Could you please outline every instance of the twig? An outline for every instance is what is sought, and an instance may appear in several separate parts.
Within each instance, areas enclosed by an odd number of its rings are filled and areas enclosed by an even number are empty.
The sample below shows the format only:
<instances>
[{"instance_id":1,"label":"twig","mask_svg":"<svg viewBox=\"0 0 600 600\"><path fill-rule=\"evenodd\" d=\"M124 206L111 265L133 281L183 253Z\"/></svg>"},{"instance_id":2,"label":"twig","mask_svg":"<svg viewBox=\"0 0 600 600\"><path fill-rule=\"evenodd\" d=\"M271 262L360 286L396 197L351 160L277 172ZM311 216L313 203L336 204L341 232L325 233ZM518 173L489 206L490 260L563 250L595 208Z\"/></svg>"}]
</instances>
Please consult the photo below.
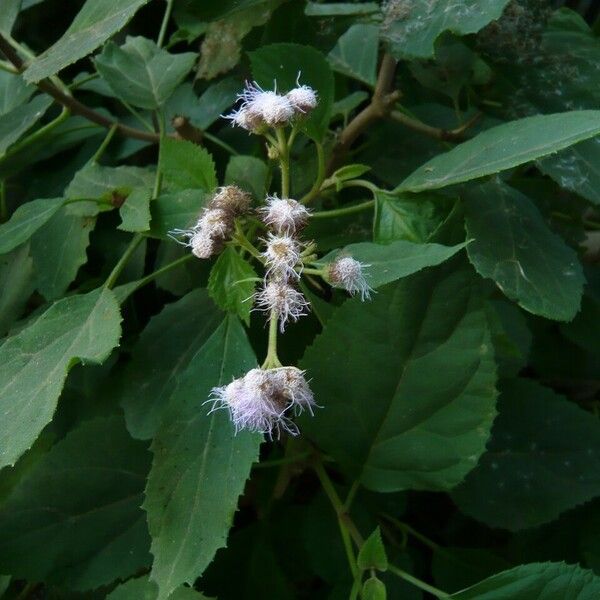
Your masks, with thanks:
<instances>
[{"instance_id":1,"label":"twig","mask_svg":"<svg viewBox=\"0 0 600 600\"><path fill-rule=\"evenodd\" d=\"M390 54L385 54L382 60L373 96L369 105L353 118L341 132L331 154L326 170L326 175L331 175L341 162L353 143L370 124L379 119L388 115L395 103L401 96L401 92L397 90L392 91L396 66L397 62Z\"/></svg>"},{"instance_id":2,"label":"twig","mask_svg":"<svg viewBox=\"0 0 600 600\"><path fill-rule=\"evenodd\" d=\"M408 128L438 140L445 141L459 141L463 139L466 131L480 119L481 113L475 115L461 126L451 130L447 130L431 126L412 118L397 110L393 110L388 114L392 119L400 123Z\"/></svg>"},{"instance_id":3,"label":"twig","mask_svg":"<svg viewBox=\"0 0 600 600\"><path fill-rule=\"evenodd\" d=\"M68 109L73 114L82 116L90 121L108 129L115 127L118 132L127 137L157 143L160 138L158 134L141 130L127 126L101 114L90 108L73 97L66 94L57 87L48 79L40 80L36 85L39 89L49 95L57 102ZM20 73L24 71L26 65L3 35L0 33L0 50L15 68Z\"/></svg>"}]
</instances>

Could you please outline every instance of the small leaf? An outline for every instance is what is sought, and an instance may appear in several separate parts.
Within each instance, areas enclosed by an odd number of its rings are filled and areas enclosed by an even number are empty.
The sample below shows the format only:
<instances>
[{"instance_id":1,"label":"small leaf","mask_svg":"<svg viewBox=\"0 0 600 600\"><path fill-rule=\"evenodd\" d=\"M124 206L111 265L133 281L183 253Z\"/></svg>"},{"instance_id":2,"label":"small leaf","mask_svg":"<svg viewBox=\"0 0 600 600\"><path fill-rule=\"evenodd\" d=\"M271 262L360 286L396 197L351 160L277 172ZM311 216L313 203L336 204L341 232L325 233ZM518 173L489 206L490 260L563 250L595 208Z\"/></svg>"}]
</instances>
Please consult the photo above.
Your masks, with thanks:
<instances>
[{"instance_id":1,"label":"small leaf","mask_svg":"<svg viewBox=\"0 0 600 600\"><path fill-rule=\"evenodd\" d=\"M492 576L469 588L451 595L453 600L548 600L594 600L600 593L600 578L596 577L592 571L585 570L576 565L568 565L564 563L552 563L548 562L522 565Z\"/></svg>"},{"instance_id":2,"label":"small leaf","mask_svg":"<svg viewBox=\"0 0 600 600\"><path fill-rule=\"evenodd\" d=\"M600 111L588 110L532 116L513 121L488 129L445 153L437 156L415 171L401 183L395 191L409 191L418 192L423 190L440 188L478 178L503 171L556 152L600 133Z\"/></svg>"},{"instance_id":3,"label":"small leaf","mask_svg":"<svg viewBox=\"0 0 600 600\"><path fill-rule=\"evenodd\" d=\"M168 138L163 141L161 150L159 167L164 177L165 183L171 190L200 189L211 193L217 186L215 167L212 157L206 150L189 141Z\"/></svg>"},{"instance_id":4,"label":"small leaf","mask_svg":"<svg viewBox=\"0 0 600 600\"><path fill-rule=\"evenodd\" d=\"M115 33L125 26L133 16L149 0L122 0L116 4L113 0L87 0L64 35L53 45L33 60L25 72L24 77L29 82L37 82L56 73L65 67L88 55L101 45Z\"/></svg>"},{"instance_id":5,"label":"small leaf","mask_svg":"<svg viewBox=\"0 0 600 600\"><path fill-rule=\"evenodd\" d=\"M515 530L536 526L554 519L564 511L600 495L600 457L598 451L600 440L600 425L596 418L550 390L530 380L516 379L506 381L502 384L498 407L499 414L494 425L487 452L483 455L477 467L452 494L460 509L490 526Z\"/></svg>"},{"instance_id":6,"label":"small leaf","mask_svg":"<svg viewBox=\"0 0 600 600\"><path fill-rule=\"evenodd\" d=\"M219 256L212 269L208 283L209 293L215 302L225 311L231 311L236 314L248 325L253 304L253 296L256 283L257 274L251 264L242 258L233 247L227 247Z\"/></svg>"},{"instance_id":7,"label":"small leaf","mask_svg":"<svg viewBox=\"0 0 600 600\"><path fill-rule=\"evenodd\" d=\"M567 321L572 319L579 310L583 289L584 278L582 268L576 253L558 236L550 231L534 204L523 194L499 181L493 181L469 189L466 194L466 225L468 236L475 240L466 248L470 259L480 275L493 279L506 296L515 301L524 309L547 318Z\"/></svg>"},{"instance_id":8,"label":"small leaf","mask_svg":"<svg viewBox=\"0 0 600 600\"><path fill-rule=\"evenodd\" d=\"M254 79L266 89L271 89L275 80L279 92L284 93L296 87L299 73L300 73L300 83L312 87L318 94L318 105L302 123L302 127L309 136L319 141L322 140L328 128L333 101L333 75L325 57L318 51L311 47L294 44L281 43L265 46L249 53Z\"/></svg>"},{"instance_id":9,"label":"small leaf","mask_svg":"<svg viewBox=\"0 0 600 600\"><path fill-rule=\"evenodd\" d=\"M111 291L103 289L85 295L73 296L60 300L16 335L8 338L0 348L0 412L3 416L3 426L0 432L0 466L12 465L20 455L30 447L46 424L51 420L66 376L71 367L79 361L101 363L118 343L120 335L120 315L117 303Z\"/></svg>"},{"instance_id":10,"label":"small leaf","mask_svg":"<svg viewBox=\"0 0 600 600\"><path fill-rule=\"evenodd\" d=\"M6 150L34 125L45 113L52 103L52 99L48 96L44 95L37 95L27 103L17 106L5 114L0 117L0 156L4 155Z\"/></svg>"},{"instance_id":11,"label":"small leaf","mask_svg":"<svg viewBox=\"0 0 600 600\"><path fill-rule=\"evenodd\" d=\"M157 199L151 202L150 207L152 219L150 232L154 237L167 238L170 231L177 229L187 229L195 224L206 201L206 193L200 190L183 190L178 192L161 194Z\"/></svg>"},{"instance_id":12,"label":"small leaf","mask_svg":"<svg viewBox=\"0 0 600 600\"><path fill-rule=\"evenodd\" d=\"M119 210L121 218L121 223L118 227L118 229L131 232L142 232L147 231L150 227L151 214L150 213L150 204L151 194L150 190L141 188L135 188L129 195L121 206Z\"/></svg>"},{"instance_id":13,"label":"small leaf","mask_svg":"<svg viewBox=\"0 0 600 600\"><path fill-rule=\"evenodd\" d=\"M87 260L86 250L89 244L89 235L95 224L95 219L91 217L82 217L70 214L68 206L64 206L33 235L31 241L31 253L34 263L36 284L37 288L47 300L53 300L62 296L76 276L79 269Z\"/></svg>"},{"instance_id":14,"label":"small leaf","mask_svg":"<svg viewBox=\"0 0 600 600\"><path fill-rule=\"evenodd\" d=\"M202 347L218 326L222 320L222 315L208 297L206 290L197 289L175 302L167 305L159 314L152 318L141 334L137 343L132 350L132 360L126 367L117 392L124 410L128 429L134 437L141 439L149 439L153 437L160 425L178 378L186 369L189 362Z\"/></svg>"},{"instance_id":15,"label":"small leaf","mask_svg":"<svg viewBox=\"0 0 600 600\"><path fill-rule=\"evenodd\" d=\"M384 9L384 19L382 27L382 39L387 42L394 57L398 59L431 58L434 54L434 44L439 35L446 31L459 35L473 34L500 17L509 0L436 0L436 2L415 2L409 3L389 2Z\"/></svg>"},{"instance_id":16,"label":"small leaf","mask_svg":"<svg viewBox=\"0 0 600 600\"><path fill-rule=\"evenodd\" d=\"M378 26L371 24L356 23L349 28L340 38L335 46L328 55L329 62L334 70L342 74L360 81L370 86L374 86L376 81L379 39L379 30Z\"/></svg>"},{"instance_id":17,"label":"small leaf","mask_svg":"<svg viewBox=\"0 0 600 600\"><path fill-rule=\"evenodd\" d=\"M213 387L226 384L255 366L255 358L242 327L237 319L229 316L190 361L171 398L168 414L152 445L154 457L146 491L145 507L152 539L151 550L154 556L151 579L159 585L158 600L164 600L184 582L192 584L213 558L216 551L225 544L228 531L232 524L239 496L242 492L252 464L257 459L261 436L243 431L236 435L225 411L216 411L208 416L209 408L205 403Z\"/></svg>"},{"instance_id":18,"label":"small leaf","mask_svg":"<svg viewBox=\"0 0 600 600\"><path fill-rule=\"evenodd\" d=\"M64 202L64 198L54 198L52 199L40 199L25 203L18 208L13 214L8 222L0 225L0 254L7 253L26 241L56 213L60 209Z\"/></svg>"},{"instance_id":19,"label":"small leaf","mask_svg":"<svg viewBox=\"0 0 600 600\"><path fill-rule=\"evenodd\" d=\"M334 179L340 182L342 182L360 177L372 169L369 166L360 164L350 164L342 167L336 170L331 177L331 179Z\"/></svg>"},{"instance_id":20,"label":"small leaf","mask_svg":"<svg viewBox=\"0 0 600 600\"><path fill-rule=\"evenodd\" d=\"M130 439L121 417L110 417L84 422L52 447L21 479L0 509L0 568L18 577L38 581L47 581L80 590L92 589L132 575L150 563L149 538L143 512L140 508L145 480L151 458L145 444Z\"/></svg>"},{"instance_id":21,"label":"small leaf","mask_svg":"<svg viewBox=\"0 0 600 600\"><path fill-rule=\"evenodd\" d=\"M190 71L196 59L196 53L171 54L160 48L152 41L143 37L127 37L125 45L119 46L109 41L103 51L95 60L97 70L118 97L135 106L148 109L157 109L162 106Z\"/></svg>"},{"instance_id":22,"label":"small leaf","mask_svg":"<svg viewBox=\"0 0 600 600\"><path fill-rule=\"evenodd\" d=\"M388 567L388 562L385 548L383 544L379 527L377 527L373 533L367 538L361 547L357 559L358 567L363 570L374 569L381 571L386 571Z\"/></svg>"},{"instance_id":23,"label":"small leaf","mask_svg":"<svg viewBox=\"0 0 600 600\"><path fill-rule=\"evenodd\" d=\"M4 115L25 102L29 99L35 90L34 86L28 85L21 76L4 71L0 71L0 115Z\"/></svg>"},{"instance_id":24,"label":"small leaf","mask_svg":"<svg viewBox=\"0 0 600 600\"><path fill-rule=\"evenodd\" d=\"M341 250L335 250L320 259L318 264L323 266L332 262L338 255L351 256L365 265L364 274L368 284L374 289L401 278L417 272L426 267L437 265L447 260L466 246L466 243L450 246L446 246L434 243L424 244L417 244L402 240L385 245L364 242L347 246Z\"/></svg>"},{"instance_id":25,"label":"small leaf","mask_svg":"<svg viewBox=\"0 0 600 600\"><path fill-rule=\"evenodd\" d=\"M385 584L374 576L372 576L364 582L362 590L362 600L387 600L387 594Z\"/></svg>"},{"instance_id":26,"label":"small leaf","mask_svg":"<svg viewBox=\"0 0 600 600\"><path fill-rule=\"evenodd\" d=\"M267 165L261 160L252 156L233 156L228 162L225 175L225 184L228 185L234 184L252 193L254 197L261 201L265 198L268 172Z\"/></svg>"},{"instance_id":27,"label":"small leaf","mask_svg":"<svg viewBox=\"0 0 600 600\"><path fill-rule=\"evenodd\" d=\"M385 492L413 489L447 490L458 484L475 465L485 446L495 413L495 370L491 341L478 283L468 269L453 270L454 262L407 277L378 291L373 300L363 304L357 298L345 302L326 323L322 332L307 350L300 366L309 372L316 401L324 407L314 419L301 417L301 430L324 451L338 461L349 475L360 480L369 489Z\"/></svg>"}]
</instances>

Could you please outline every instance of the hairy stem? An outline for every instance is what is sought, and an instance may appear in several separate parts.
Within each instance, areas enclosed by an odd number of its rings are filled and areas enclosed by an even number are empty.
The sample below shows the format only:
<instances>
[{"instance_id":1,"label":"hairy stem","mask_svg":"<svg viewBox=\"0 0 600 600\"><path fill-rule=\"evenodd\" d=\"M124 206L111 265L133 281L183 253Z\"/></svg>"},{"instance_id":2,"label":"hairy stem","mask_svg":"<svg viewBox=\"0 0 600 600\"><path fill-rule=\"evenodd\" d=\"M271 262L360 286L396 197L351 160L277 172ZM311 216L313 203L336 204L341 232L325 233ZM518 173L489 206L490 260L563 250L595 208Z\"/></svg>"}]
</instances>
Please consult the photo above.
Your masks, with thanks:
<instances>
[{"instance_id":1,"label":"hairy stem","mask_svg":"<svg viewBox=\"0 0 600 600\"><path fill-rule=\"evenodd\" d=\"M113 288L121 273L136 250L145 237L139 233L134 235L129 245L109 275L104 285L105 288L109 289Z\"/></svg>"},{"instance_id":2,"label":"hairy stem","mask_svg":"<svg viewBox=\"0 0 600 600\"><path fill-rule=\"evenodd\" d=\"M433 595L440 599L449 598L450 595L438 589L415 577L409 573L392 564L388 564L388 570L392 573L410 583L416 587Z\"/></svg>"},{"instance_id":3,"label":"hairy stem","mask_svg":"<svg viewBox=\"0 0 600 600\"><path fill-rule=\"evenodd\" d=\"M93 157L92 160L97 163L104 153L106 149L110 143L116 132L117 127L113 125L108 132L108 133L96 152Z\"/></svg>"},{"instance_id":4,"label":"hairy stem","mask_svg":"<svg viewBox=\"0 0 600 600\"><path fill-rule=\"evenodd\" d=\"M412 130L442 141L459 141L463 139L466 131L479 120L482 114L478 113L461 126L451 130L445 130L428 125L418 120L413 118L398 110L394 110L389 113L391 118Z\"/></svg>"},{"instance_id":5,"label":"hairy stem","mask_svg":"<svg viewBox=\"0 0 600 600\"><path fill-rule=\"evenodd\" d=\"M261 368L266 369L277 368L282 366L277 353L277 339L278 313L274 308L271 312L269 319L269 327L268 346L267 355Z\"/></svg>"},{"instance_id":6,"label":"hairy stem","mask_svg":"<svg viewBox=\"0 0 600 600\"><path fill-rule=\"evenodd\" d=\"M157 40L157 45L159 48L163 46L166 33L171 14L173 8L174 0L166 0L166 7L159 33Z\"/></svg>"},{"instance_id":7,"label":"hairy stem","mask_svg":"<svg viewBox=\"0 0 600 600\"><path fill-rule=\"evenodd\" d=\"M346 207L324 211L316 212L311 214L311 219L331 218L335 217L344 216L373 209L375 205L375 200L370 200L362 203Z\"/></svg>"},{"instance_id":8,"label":"hairy stem","mask_svg":"<svg viewBox=\"0 0 600 600\"><path fill-rule=\"evenodd\" d=\"M276 131L277 140L278 144L277 145L279 153L279 160L281 175L281 192L282 198L289 198L290 192L290 177L289 154L289 146L283 128L277 128Z\"/></svg>"},{"instance_id":9,"label":"hairy stem","mask_svg":"<svg viewBox=\"0 0 600 600\"><path fill-rule=\"evenodd\" d=\"M311 189L300 201L303 204L308 204L317 196L321 190L321 187L325 179L325 157L323 145L320 143L315 141L315 145L317 153L317 177Z\"/></svg>"}]
</instances>

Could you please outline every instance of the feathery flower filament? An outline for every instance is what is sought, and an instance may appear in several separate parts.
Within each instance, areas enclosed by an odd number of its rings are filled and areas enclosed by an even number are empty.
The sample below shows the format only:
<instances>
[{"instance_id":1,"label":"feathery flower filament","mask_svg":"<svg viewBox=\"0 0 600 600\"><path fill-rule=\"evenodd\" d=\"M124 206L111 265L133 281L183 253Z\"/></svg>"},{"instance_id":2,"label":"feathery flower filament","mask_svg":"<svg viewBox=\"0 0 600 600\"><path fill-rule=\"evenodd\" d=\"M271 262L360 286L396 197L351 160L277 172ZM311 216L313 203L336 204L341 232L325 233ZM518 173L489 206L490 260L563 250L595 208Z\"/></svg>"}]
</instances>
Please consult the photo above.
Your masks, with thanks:
<instances>
[{"instance_id":1,"label":"feathery flower filament","mask_svg":"<svg viewBox=\"0 0 600 600\"><path fill-rule=\"evenodd\" d=\"M294 199L282 199L275 196L267 196L266 201L266 206L260 208L259 210L265 223L278 234L288 235L297 233L305 226L310 213L304 206Z\"/></svg>"},{"instance_id":2,"label":"feathery flower filament","mask_svg":"<svg viewBox=\"0 0 600 600\"><path fill-rule=\"evenodd\" d=\"M286 282L275 279L266 282L262 290L256 294L256 306L258 310L262 310L269 314L275 314L279 322L279 327L282 334L289 319L296 322L300 317L306 315L309 308L309 304L306 300L302 293Z\"/></svg>"},{"instance_id":3,"label":"feathery flower filament","mask_svg":"<svg viewBox=\"0 0 600 600\"><path fill-rule=\"evenodd\" d=\"M350 256L344 256L338 258L328 266L328 279L333 286L345 289L353 296L357 294L360 295L362 301L369 299L373 290L367 283L363 270L371 265L361 263Z\"/></svg>"},{"instance_id":4,"label":"feathery flower filament","mask_svg":"<svg viewBox=\"0 0 600 600\"><path fill-rule=\"evenodd\" d=\"M274 275L287 280L292 278L299 279L299 274L295 269L301 262L301 255L302 249L300 243L295 239L288 235L275 235L270 232L266 241L266 249L262 254L265 260L265 265L267 269L267 275Z\"/></svg>"}]
</instances>

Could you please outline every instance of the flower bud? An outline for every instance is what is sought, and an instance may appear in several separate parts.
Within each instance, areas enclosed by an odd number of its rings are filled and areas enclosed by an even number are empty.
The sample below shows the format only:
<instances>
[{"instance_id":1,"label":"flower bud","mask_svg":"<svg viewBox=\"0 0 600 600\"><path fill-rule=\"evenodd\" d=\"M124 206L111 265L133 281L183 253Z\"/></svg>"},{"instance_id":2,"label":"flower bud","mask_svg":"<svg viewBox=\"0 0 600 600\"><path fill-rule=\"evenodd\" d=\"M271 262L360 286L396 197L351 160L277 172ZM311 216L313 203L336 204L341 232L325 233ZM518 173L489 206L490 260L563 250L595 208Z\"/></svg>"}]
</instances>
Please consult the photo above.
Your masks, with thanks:
<instances>
[{"instance_id":1,"label":"flower bud","mask_svg":"<svg viewBox=\"0 0 600 600\"><path fill-rule=\"evenodd\" d=\"M295 239L288 235L275 235L270 233L266 241L267 245L266 249L261 255L266 259L265 264L268 275L272 274L286 281L291 278L299 278L299 274L295 271L295 267L301 263L301 249L300 245Z\"/></svg>"},{"instance_id":2,"label":"flower bud","mask_svg":"<svg viewBox=\"0 0 600 600\"><path fill-rule=\"evenodd\" d=\"M280 332L284 332L286 323L290 320L296 321L302 316L306 315L309 305L302 293L286 282L277 280L271 280L266 283L261 291L256 294L256 298L257 308L270 314L275 313L276 317L279 321Z\"/></svg>"},{"instance_id":3,"label":"flower bud","mask_svg":"<svg viewBox=\"0 0 600 600\"><path fill-rule=\"evenodd\" d=\"M251 196L236 185L219 187L208 205L214 209L220 209L228 212L235 216L240 216L248 211L251 203Z\"/></svg>"},{"instance_id":4,"label":"flower bud","mask_svg":"<svg viewBox=\"0 0 600 600\"><path fill-rule=\"evenodd\" d=\"M218 251L214 240L203 230L198 230L190 237L188 245L192 249L192 253L198 258L203 259L207 259Z\"/></svg>"},{"instance_id":5,"label":"flower bud","mask_svg":"<svg viewBox=\"0 0 600 600\"><path fill-rule=\"evenodd\" d=\"M224 239L230 235L233 224L228 212L220 208L210 208L204 210L201 216L194 227L195 230L201 230L208 236L212 238Z\"/></svg>"},{"instance_id":6,"label":"flower bud","mask_svg":"<svg viewBox=\"0 0 600 600\"><path fill-rule=\"evenodd\" d=\"M337 257L334 262L330 263L328 266L326 278L333 286L345 289L352 295L359 294L362 300L370 299L370 295L373 290L368 284L363 272L365 268L371 266L362 263L349 256Z\"/></svg>"},{"instance_id":7,"label":"flower bud","mask_svg":"<svg viewBox=\"0 0 600 600\"><path fill-rule=\"evenodd\" d=\"M310 112L317 106L318 102L316 92L310 87L305 85L301 85L289 91L286 96L296 111L305 114Z\"/></svg>"},{"instance_id":8,"label":"flower bud","mask_svg":"<svg viewBox=\"0 0 600 600\"><path fill-rule=\"evenodd\" d=\"M293 409L295 415L299 414L304 410L308 410L313 416L313 408L317 406L314 400L314 396L305 378L305 372L295 367L287 366L272 370L273 377L276 381L276 385L286 399L289 408Z\"/></svg>"},{"instance_id":9,"label":"flower bud","mask_svg":"<svg viewBox=\"0 0 600 600\"><path fill-rule=\"evenodd\" d=\"M260 208L259 211L263 217L263 221L278 234L295 234L305 226L309 216L309 211L301 204L295 200L291 199L281 199L275 196L268 196L266 199L266 206Z\"/></svg>"}]
</instances>

